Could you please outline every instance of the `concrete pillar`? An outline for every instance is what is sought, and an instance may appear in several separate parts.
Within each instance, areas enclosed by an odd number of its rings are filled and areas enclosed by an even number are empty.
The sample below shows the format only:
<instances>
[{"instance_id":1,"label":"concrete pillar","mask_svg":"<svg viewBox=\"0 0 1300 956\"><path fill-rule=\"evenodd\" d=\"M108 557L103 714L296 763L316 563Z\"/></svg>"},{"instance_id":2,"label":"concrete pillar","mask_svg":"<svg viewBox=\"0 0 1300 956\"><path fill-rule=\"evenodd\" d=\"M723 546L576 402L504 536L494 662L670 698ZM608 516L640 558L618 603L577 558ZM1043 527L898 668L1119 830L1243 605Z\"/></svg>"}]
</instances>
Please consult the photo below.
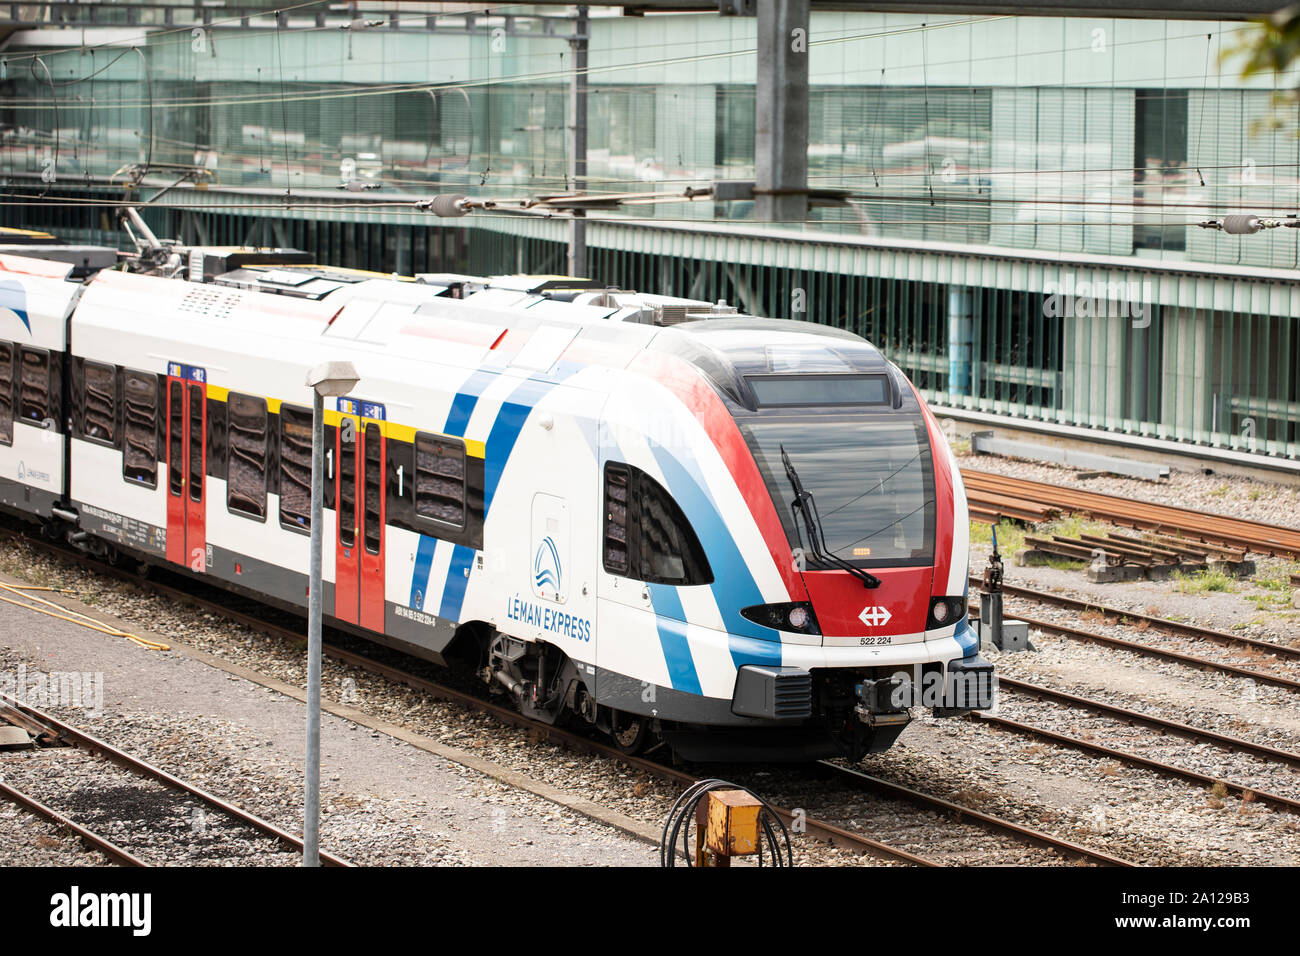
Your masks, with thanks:
<instances>
[{"instance_id":1,"label":"concrete pillar","mask_svg":"<svg viewBox=\"0 0 1300 956\"><path fill-rule=\"evenodd\" d=\"M568 176L571 188L576 194L586 188L588 125L588 66L589 30L588 7L579 5L574 22L574 36L569 42L573 58L573 70L569 91L569 110L571 127ZM568 274L573 277L587 277L588 270L585 220L581 211L574 213L570 223L567 268Z\"/></svg>"},{"instance_id":2,"label":"concrete pillar","mask_svg":"<svg viewBox=\"0 0 1300 956\"><path fill-rule=\"evenodd\" d=\"M1117 426L1123 418L1123 397L1127 372L1124 365L1125 340L1129 316L1116 314L1102 302L1096 310L1103 314L1094 315L1094 302L1091 298L1068 295L1064 298L1065 306L1063 345L1065 362L1063 375L1064 407L1071 423L1087 426Z\"/></svg>"},{"instance_id":3,"label":"concrete pillar","mask_svg":"<svg viewBox=\"0 0 1300 956\"><path fill-rule=\"evenodd\" d=\"M758 0L755 153L755 217L761 221L778 222L804 222L807 218L807 161L809 73L809 0Z\"/></svg>"},{"instance_id":4,"label":"concrete pillar","mask_svg":"<svg viewBox=\"0 0 1300 956\"><path fill-rule=\"evenodd\" d=\"M1163 310L1165 320L1162 347L1162 396L1159 435L1176 439L1204 441L1211 440L1214 425L1216 396L1212 387L1211 314L1205 310L1180 307ZM1231 394L1219 393L1217 423L1222 431L1224 421L1230 422Z\"/></svg>"},{"instance_id":5,"label":"concrete pillar","mask_svg":"<svg viewBox=\"0 0 1300 956\"><path fill-rule=\"evenodd\" d=\"M973 322L973 295L968 288L954 286L949 288L948 307L948 357L949 363L948 390L951 395L971 395L971 383Z\"/></svg>"}]
</instances>

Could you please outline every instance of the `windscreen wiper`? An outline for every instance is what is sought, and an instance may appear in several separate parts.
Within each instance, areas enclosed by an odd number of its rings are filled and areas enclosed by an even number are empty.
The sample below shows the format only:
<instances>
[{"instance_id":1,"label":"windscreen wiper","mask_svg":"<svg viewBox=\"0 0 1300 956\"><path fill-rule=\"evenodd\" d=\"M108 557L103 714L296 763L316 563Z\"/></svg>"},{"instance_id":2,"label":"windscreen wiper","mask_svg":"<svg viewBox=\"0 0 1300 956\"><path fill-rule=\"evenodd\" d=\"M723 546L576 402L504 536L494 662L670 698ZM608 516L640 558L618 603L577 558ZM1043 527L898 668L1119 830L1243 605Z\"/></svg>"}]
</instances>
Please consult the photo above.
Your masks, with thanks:
<instances>
[{"instance_id":1,"label":"windscreen wiper","mask_svg":"<svg viewBox=\"0 0 1300 956\"><path fill-rule=\"evenodd\" d=\"M812 494L805 489L787 453L781 444L780 451L787 477L795 494L792 506L796 512L802 516L812 547L813 555L820 561L848 572L861 580L866 588L874 588L880 586L882 580L862 569L858 568L846 560L830 552L825 548L823 532L820 519Z\"/></svg>"}]
</instances>

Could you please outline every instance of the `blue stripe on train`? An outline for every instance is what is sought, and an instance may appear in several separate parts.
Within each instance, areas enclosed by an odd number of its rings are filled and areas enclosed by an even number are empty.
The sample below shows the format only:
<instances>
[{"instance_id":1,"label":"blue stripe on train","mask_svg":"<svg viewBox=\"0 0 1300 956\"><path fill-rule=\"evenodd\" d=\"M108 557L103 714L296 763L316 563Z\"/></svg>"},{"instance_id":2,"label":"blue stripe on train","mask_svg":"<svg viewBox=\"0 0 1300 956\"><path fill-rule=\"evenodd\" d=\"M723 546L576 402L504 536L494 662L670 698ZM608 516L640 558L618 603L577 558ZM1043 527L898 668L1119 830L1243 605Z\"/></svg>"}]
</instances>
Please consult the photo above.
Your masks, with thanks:
<instances>
[{"instance_id":1,"label":"blue stripe on train","mask_svg":"<svg viewBox=\"0 0 1300 956\"><path fill-rule=\"evenodd\" d=\"M442 432L461 438L483 392L498 377L498 372L479 369L469 375L453 399ZM421 534L412 573L408 604L412 608L423 611L432 584L429 578L439 538ZM443 590L443 598L438 614L442 618L441 608L454 605L456 616L450 620L457 621L464 593L464 568L467 564L461 564L459 587L452 596L448 592L453 591L451 574ZM451 564L456 567L462 546L456 546Z\"/></svg>"},{"instance_id":2,"label":"blue stripe on train","mask_svg":"<svg viewBox=\"0 0 1300 956\"><path fill-rule=\"evenodd\" d=\"M424 602L427 597L427 585L437 545L437 539L424 535L420 535L411 582L409 606L417 610L423 610Z\"/></svg>"},{"instance_id":3,"label":"blue stripe on train","mask_svg":"<svg viewBox=\"0 0 1300 956\"><path fill-rule=\"evenodd\" d=\"M497 378L498 373L480 369L471 374L462 385L451 405L443 430L444 434L462 437L478 401L486 387Z\"/></svg>"},{"instance_id":4,"label":"blue stripe on train","mask_svg":"<svg viewBox=\"0 0 1300 956\"><path fill-rule=\"evenodd\" d=\"M530 376L514 388L498 410L486 440L485 455L484 522L512 451L524 424L536 404L557 382ZM475 551L467 546L455 544L437 616L459 624L470 569ZM452 403L444 430L445 434L462 436L483 391L499 374L494 371L478 370L470 376ZM421 534L410 590L410 606L415 607L415 600L430 571L437 539ZM562 379L581 368L574 366L562 369L554 378ZM427 582L428 590L433 590L433 582Z\"/></svg>"},{"instance_id":5,"label":"blue stripe on train","mask_svg":"<svg viewBox=\"0 0 1300 956\"><path fill-rule=\"evenodd\" d=\"M668 450L653 444L652 450L670 491L698 535L714 574L711 589L721 615L723 626L730 635L729 648L736 668L749 664L779 665L782 661L779 633L748 620L739 613L741 608L764 603L762 593L722 516L706 490Z\"/></svg>"},{"instance_id":6,"label":"blue stripe on train","mask_svg":"<svg viewBox=\"0 0 1300 956\"><path fill-rule=\"evenodd\" d=\"M978 653L980 645L980 640L978 635L971 626L968 618L963 618L958 624L955 630L954 636L963 652L963 657L969 657ZM968 580L963 593L968 603L969 593L969 583Z\"/></svg>"},{"instance_id":7,"label":"blue stripe on train","mask_svg":"<svg viewBox=\"0 0 1300 956\"><path fill-rule=\"evenodd\" d=\"M670 688L697 695L701 695L701 686L689 644L684 610L676 587L662 584L648 584L656 614L656 627L667 666Z\"/></svg>"},{"instance_id":8,"label":"blue stripe on train","mask_svg":"<svg viewBox=\"0 0 1300 956\"><path fill-rule=\"evenodd\" d=\"M655 624L665 663L669 688L701 694L701 686L696 666L691 653L687 633L686 617L677 588L670 585L647 583L655 613ZM611 431L603 435L607 451L612 451L618 460L627 460ZM603 475L604 460L597 459Z\"/></svg>"},{"instance_id":9,"label":"blue stripe on train","mask_svg":"<svg viewBox=\"0 0 1300 956\"><path fill-rule=\"evenodd\" d=\"M457 544L454 548L443 593L441 605L437 613L438 617L445 620L458 623L468 580L468 574L475 552L472 548Z\"/></svg>"},{"instance_id":10,"label":"blue stripe on train","mask_svg":"<svg viewBox=\"0 0 1300 956\"><path fill-rule=\"evenodd\" d=\"M484 507L485 517L488 512L507 463L524 423L538 401L553 387L553 383L530 378L521 383L501 406L486 441Z\"/></svg>"}]
</instances>

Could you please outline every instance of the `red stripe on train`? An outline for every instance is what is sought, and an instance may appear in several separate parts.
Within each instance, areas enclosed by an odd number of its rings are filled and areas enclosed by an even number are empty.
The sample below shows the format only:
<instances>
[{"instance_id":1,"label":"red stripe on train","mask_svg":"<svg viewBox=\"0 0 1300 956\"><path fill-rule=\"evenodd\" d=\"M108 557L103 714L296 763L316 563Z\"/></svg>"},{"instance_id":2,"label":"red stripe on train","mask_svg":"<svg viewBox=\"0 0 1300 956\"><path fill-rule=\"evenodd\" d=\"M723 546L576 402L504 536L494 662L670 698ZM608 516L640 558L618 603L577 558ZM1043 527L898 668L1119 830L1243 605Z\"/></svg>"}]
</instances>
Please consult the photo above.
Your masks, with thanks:
<instances>
[{"instance_id":1,"label":"red stripe on train","mask_svg":"<svg viewBox=\"0 0 1300 956\"><path fill-rule=\"evenodd\" d=\"M629 368L654 378L670 390L691 411L707 432L741 493L792 600L807 600L807 592L801 577L794 569L791 548L762 476L734 419L712 388L690 364L673 356L655 352L644 352L635 357Z\"/></svg>"},{"instance_id":2,"label":"red stripe on train","mask_svg":"<svg viewBox=\"0 0 1300 956\"><path fill-rule=\"evenodd\" d=\"M954 521L955 491L949 456L943 452L946 441L936 420L914 384L911 385L926 422L930 441L935 480L936 522L934 553L934 575L932 589L933 595L945 595L954 558L953 551L955 539Z\"/></svg>"}]
</instances>

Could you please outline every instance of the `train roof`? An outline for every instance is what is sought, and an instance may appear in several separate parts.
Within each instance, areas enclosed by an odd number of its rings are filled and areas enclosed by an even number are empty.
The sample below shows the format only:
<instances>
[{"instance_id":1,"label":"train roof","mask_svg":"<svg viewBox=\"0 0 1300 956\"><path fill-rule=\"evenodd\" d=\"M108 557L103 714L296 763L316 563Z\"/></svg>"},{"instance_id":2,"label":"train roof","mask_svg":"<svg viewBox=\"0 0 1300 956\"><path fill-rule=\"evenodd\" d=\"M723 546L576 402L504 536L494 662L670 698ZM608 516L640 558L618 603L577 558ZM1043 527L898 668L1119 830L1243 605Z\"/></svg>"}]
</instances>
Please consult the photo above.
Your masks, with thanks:
<instances>
[{"instance_id":1,"label":"train roof","mask_svg":"<svg viewBox=\"0 0 1300 956\"><path fill-rule=\"evenodd\" d=\"M514 367L535 374L548 374L562 359L625 369L637 354L648 350L672 354L698 368L724 396L743 407L756 407L748 380L755 375L883 373L892 367L871 344L851 332L816 323L745 315L726 304L611 288L593 280L551 275L478 276L458 274L390 276L311 263L300 250L213 248L187 251L191 281L105 271L91 279L88 290L103 289L107 295L88 295L97 307L118 300L122 322L133 322L130 314L144 314L166 324L166 335L177 335L176 319L185 316L200 324L219 323L224 330L250 340L324 336L374 350L468 366ZM234 267L214 275L211 268Z\"/></svg>"},{"instance_id":2,"label":"train roof","mask_svg":"<svg viewBox=\"0 0 1300 956\"><path fill-rule=\"evenodd\" d=\"M73 266L69 278L82 279L102 269L111 267L117 263L117 250L104 246L66 243L58 237L48 232L10 227L0 227L0 255L26 256Z\"/></svg>"}]
</instances>

